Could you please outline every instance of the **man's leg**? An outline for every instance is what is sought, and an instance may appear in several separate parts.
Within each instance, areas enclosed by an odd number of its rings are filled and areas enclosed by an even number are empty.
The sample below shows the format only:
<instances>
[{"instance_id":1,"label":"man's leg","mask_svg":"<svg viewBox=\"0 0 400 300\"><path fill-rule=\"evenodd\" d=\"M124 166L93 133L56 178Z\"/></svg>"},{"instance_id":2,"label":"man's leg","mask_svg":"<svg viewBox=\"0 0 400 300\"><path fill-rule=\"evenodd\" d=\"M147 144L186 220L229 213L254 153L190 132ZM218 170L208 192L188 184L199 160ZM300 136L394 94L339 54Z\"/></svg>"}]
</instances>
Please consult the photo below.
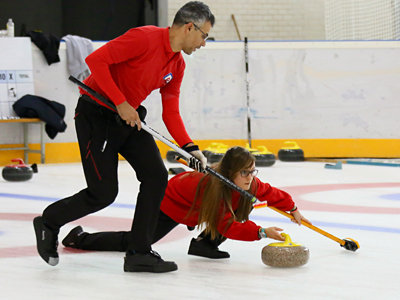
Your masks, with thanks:
<instances>
[{"instance_id":1,"label":"man's leg","mask_svg":"<svg viewBox=\"0 0 400 300\"><path fill-rule=\"evenodd\" d=\"M176 264L172 262L165 262L159 256L154 254L151 250L161 202L163 198L168 181L168 174L158 148L152 136L143 130L132 132L130 140L124 146L120 152L135 170L137 177L140 182L140 190L137 199L134 218L132 225L127 254L125 261L124 270L128 272L165 272L177 270Z\"/></svg>"},{"instance_id":2,"label":"man's leg","mask_svg":"<svg viewBox=\"0 0 400 300\"><path fill-rule=\"evenodd\" d=\"M114 134L110 135L108 143L110 145L103 153L102 149L107 130L112 131L118 130L115 120L112 116L102 112L93 104L80 100L77 107L75 123L81 155L84 172L88 187L72 196L58 201L50 205L44 210L43 215L35 218L34 223L38 251L41 257L48 263L53 266L58 263L58 258L57 247L58 243L57 238L60 227L67 223L99 210L111 204L114 200L118 192L117 170L118 158L118 145L123 139L123 132L119 135ZM125 135L129 135L128 131Z\"/></svg>"}]
</instances>

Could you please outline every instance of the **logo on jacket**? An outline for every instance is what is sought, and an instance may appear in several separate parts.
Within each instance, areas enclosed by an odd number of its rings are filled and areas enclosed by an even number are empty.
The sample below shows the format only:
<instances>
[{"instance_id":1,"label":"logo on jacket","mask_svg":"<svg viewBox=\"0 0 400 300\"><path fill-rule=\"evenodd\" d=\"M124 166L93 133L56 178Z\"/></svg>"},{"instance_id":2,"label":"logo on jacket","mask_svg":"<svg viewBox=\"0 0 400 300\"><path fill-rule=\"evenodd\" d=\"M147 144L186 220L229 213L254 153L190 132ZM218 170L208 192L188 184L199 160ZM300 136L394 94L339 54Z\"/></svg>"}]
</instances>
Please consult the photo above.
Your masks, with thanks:
<instances>
[{"instance_id":1,"label":"logo on jacket","mask_svg":"<svg viewBox=\"0 0 400 300\"><path fill-rule=\"evenodd\" d=\"M172 73L171 73L167 74L167 75L163 77L164 81L164 85L168 84L173 78L173 77Z\"/></svg>"}]
</instances>

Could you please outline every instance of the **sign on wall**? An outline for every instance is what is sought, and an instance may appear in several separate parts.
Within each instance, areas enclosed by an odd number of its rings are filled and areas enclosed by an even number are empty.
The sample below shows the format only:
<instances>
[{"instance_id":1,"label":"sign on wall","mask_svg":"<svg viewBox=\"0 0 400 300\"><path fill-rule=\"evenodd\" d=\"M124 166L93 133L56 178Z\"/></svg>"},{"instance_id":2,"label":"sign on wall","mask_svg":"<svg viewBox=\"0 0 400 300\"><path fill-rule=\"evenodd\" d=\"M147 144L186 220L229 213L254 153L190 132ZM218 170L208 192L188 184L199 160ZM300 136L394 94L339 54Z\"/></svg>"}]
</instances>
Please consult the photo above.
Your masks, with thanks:
<instances>
[{"instance_id":1,"label":"sign on wall","mask_svg":"<svg viewBox=\"0 0 400 300\"><path fill-rule=\"evenodd\" d=\"M31 46L31 42L30 38L0 38L0 117L4 119L16 116L12 106L18 99L27 94L34 94L33 70Z\"/></svg>"}]
</instances>

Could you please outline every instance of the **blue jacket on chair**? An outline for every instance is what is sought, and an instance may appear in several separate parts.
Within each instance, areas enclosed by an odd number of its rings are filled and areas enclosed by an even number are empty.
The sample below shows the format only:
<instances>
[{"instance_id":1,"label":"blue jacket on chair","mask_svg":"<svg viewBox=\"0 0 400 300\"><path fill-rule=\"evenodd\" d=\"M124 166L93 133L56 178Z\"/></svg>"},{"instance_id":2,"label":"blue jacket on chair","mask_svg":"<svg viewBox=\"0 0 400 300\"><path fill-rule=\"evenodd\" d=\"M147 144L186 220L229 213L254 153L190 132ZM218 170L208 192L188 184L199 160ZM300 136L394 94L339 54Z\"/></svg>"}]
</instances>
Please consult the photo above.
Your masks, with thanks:
<instances>
[{"instance_id":1,"label":"blue jacket on chair","mask_svg":"<svg viewBox=\"0 0 400 300\"><path fill-rule=\"evenodd\" d=\"M38 118L46 123L45 130L48 135L53 140L59 132L64 132L67 126L63 119L65 115L66 110L64 105L57 102L46 99L42 97L31 95L28 94L22 97L13 104L13 108L17 115L22 118Z\"/></svg>"}]
</instances>

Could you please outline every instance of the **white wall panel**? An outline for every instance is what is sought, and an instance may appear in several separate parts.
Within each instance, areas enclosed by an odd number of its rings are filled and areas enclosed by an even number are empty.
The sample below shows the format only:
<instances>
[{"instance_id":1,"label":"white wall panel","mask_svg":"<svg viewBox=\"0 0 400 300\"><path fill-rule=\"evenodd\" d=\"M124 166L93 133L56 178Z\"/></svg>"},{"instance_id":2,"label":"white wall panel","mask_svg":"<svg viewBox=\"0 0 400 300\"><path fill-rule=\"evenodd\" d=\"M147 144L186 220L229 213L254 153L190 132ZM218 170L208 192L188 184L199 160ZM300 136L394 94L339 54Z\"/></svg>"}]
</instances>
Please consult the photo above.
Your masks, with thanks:
<instances>
[{"instance_id":1,"label":"white wall panel","mask_svg":"<svg viewBox=\"0 0 400 300\"><path fill-rule=\"evenodd\" d=\"M251 88L251 98L254 121L254 132L253 137L257 139L269 139L346 138L399 138L400 90L400 48L376 49L327 49L284 49L254 50L250 52Z\"/></svg>"},{"instance_id":2,"label":"white wall panel","mask_svg":"<svg viewBox=\"0 0 400 300\"><path fill-rule=\"evenodd\" d=\"M291 42L263 43L250 43L250 92L253 139L266 139L379 138L383 139L400 138L399 102L400 88L400 42L357 42L353 43L307 42L295 43ZM184 55L187 64L186 73L182 86L180 110L188 131L193 139L247 139L244 45L240 42L221 43L217 42L209 42L206 48L198 50L191 56ZM61 43L60 53L61 62L48 66L40 50L32 44L33 72L36 95L65 104L68 111L65 120L68 126L66 133L60 133L54 141L47 138L46 142L76 142L73 117L79 89L68 80L65 44ZM161 120L161 102L159 93L155 90L143 104L148 108L147 124L165 136L170 137ZM2 134L2 144L15 142L15 134L19 134L22 141L22 130L12 134ZM33 131L32 141L39 140L38 132ZM2 130L15 130L5 126Z\"/></svg>"}]
</instances>

